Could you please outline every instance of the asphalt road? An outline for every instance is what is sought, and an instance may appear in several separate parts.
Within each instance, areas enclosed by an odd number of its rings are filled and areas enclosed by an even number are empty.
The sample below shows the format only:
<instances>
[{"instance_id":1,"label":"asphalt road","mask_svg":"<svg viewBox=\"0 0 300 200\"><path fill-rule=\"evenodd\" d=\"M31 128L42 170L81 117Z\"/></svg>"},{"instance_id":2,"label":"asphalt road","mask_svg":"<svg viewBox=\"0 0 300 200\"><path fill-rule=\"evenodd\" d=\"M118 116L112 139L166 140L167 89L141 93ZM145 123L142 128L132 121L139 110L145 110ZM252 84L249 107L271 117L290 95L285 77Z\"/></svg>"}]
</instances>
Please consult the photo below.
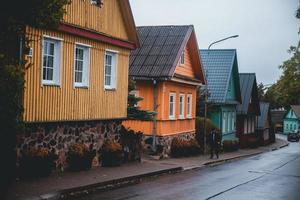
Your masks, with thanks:
<instances>
[{"instance_id":1,"label":"asphalt road","mask_svg":"<svg viewBox=\"0 0 300 200\"><path fill-rule=\"evenodd\" d=\"M190 200L211 199L218 200L222 199L229 200L248 200L246 199L257 200L263 199L272 200L300 200L300 143L291 143L288 147L275 151L266 153L253 157L198 170L194 170L172 175L165 175L161 177L146 180L136 185L106 192L93 194L84 198L86 200L165 200L175 200L179 199Z\"/></svg>"}]
</instances>

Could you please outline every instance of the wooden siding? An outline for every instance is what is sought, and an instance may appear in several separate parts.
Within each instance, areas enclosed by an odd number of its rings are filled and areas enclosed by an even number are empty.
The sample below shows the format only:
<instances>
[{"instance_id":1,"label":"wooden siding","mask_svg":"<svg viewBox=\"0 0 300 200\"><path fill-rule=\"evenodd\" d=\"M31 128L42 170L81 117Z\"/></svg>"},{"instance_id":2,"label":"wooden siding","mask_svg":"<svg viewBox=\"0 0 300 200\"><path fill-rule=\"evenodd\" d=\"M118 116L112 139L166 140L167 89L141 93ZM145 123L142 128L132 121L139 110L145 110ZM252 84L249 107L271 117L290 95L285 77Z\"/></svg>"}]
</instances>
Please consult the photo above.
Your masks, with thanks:
<instances>
[{"instance_id":1,"label":"wooden siding","mask_svg":"<svg viewBox=\"0 0 300 200\"><path fill-rule=\"evenodd\" d=\"M66 13L64 17L64 22L70 24L81 27L87 29L102 33L118 38L125 40L129 40L126 23L122 15L121 7L118 0L104 0L104 3L102 7L90 4L90 0L72 0L71 4L66 6Z\"/></svg>"},{"instance_id":2,"label":"wooden siding","mask_svg":"<svg viewBox=\"0 0 300 200\"><path fill-rule=\"evenodd\" d=\"M27 37L32 40L29 44L33 51L33 58L27 57L29 63L26 68L25 73L24 110L23 118L25 122L68 121L75 120L92 120L105 119L124 118L127 114L127 95L129 56L129 50L116 47L106 44L57 32L36 29L27 27ZM43 35L57 37L63 39L61 43L62 47L61 55L60 86L46 86L41 84L42 47ZM90 54L89 79L89 88L74 88L73 84L74 80L74 48L76 42L91 45ZM117 80L117 86L116 90L108 91L104 89L104 55L105 49L109 49L118 51Z\"/></svg>"},{"instance_id":3,"label":"wooden siding","mask_svg":"<svg viewBox=\"0 0 300 200\"><path fill-rule=\"evenodd\" d=\"M196 77L193 67L192 59L191 54L190 41L184 50L184 64L180 64L180 58L178 65L176 67L175 73L178 74L189 77L194 78Z\"/></svg>"},{"instance_id":4,"label":"wooden siding","mask_svg":"<svg viewBox=\"0 0 300 200\"><path fill-rule=\"evenodd\" d=\"M160 82L158 84L157 113L157 135L164 136L188 132L194 132L195 130L196 99L196 86L178 83L170 81ZM142 109L149 110L153 111L153 83L149 81L138 81L136 83L139 96L145 99L138 104ZM144 134L151 135L153 127L153 122L146 121L137 121L131 120L123 123L123 125L132 129L136 131L142 131ZM175 119L169 120L169 93L176 93ZM184 111L185 119L179 119L179 94L185 94ZM191 118L186 118L187 104L186 98L188 94L192 94L192 113Z\"/></svg>"}]
</instances>

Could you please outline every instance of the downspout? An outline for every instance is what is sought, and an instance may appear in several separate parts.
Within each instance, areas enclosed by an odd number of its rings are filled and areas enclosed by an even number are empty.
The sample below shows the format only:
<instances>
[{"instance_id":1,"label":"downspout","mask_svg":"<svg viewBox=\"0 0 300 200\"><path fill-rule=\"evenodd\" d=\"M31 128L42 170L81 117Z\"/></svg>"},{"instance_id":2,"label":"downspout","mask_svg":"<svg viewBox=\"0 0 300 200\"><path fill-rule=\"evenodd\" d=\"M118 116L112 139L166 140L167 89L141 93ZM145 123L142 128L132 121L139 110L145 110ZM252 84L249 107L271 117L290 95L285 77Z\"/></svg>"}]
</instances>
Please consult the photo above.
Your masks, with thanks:
<instances>
[{"instance_id":1,"label":"downspout","mask_svg":"<svg viewBox=\"0 0 300 200\"><path fill-rule=\"evenodd\" d=\"M156 144L157 128L157 94L158 96L157 87L157 81L155 80L153 80L153 109L154 113L153 118L153 122L152 139L152 149L155 153L156 151Z\"/></svg>"}]
</instances>

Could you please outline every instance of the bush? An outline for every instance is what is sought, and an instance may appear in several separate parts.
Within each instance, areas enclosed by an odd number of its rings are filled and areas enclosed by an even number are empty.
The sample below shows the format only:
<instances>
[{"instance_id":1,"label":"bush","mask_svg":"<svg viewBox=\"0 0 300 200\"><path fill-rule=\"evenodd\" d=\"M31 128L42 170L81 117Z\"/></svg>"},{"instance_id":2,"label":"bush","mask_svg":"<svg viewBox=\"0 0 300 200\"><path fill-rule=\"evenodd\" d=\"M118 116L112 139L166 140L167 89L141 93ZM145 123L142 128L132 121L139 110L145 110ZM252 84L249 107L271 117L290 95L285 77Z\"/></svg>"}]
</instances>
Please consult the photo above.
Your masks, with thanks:
<instances>
[{"instance_id":1,"label":"bush","mask_svg":"<svg viewBox=\"0 0 300 200\"><path fill-rule=\"evenodd\" d=\"M142 149L142 132L136 132L130 129L126 129L123 125L122 128L120 132L121 133L120 137L121 139L121 143L123 147L124 155L124 162L139 161L141 161Z\"/></svg>"},{"instance_id":2,"label":"bush","mask_svg":"<svg viewBox=\"0 0 300 200\"><path fill-rule=\"evenodd\" d=\"M20 166L21 176L24 177L42 177L50 175L52 171L55 167L55 163L54 161L59 157L53 153L49 152L49 150L45 148L31 148L28 150L23 152L20 161Z\"/></svg>"},{"instance_id":3,"label":"bush","mask_svg":"<svg viewBox=\"0 0 300 200\"><path fill-rule=\"evenodd\" d=\"M223 150L226 152L230 152L237 151L239 148L239 141L237 140L224 140L223 143Z\"/></svg>"},{"instance_id":4,"label":"bush","mask_svg":"<svg viewBox=\"0 0 300 200\"><path fill-rule=\"evenodd\" d=\"M203 147L204 147L204 125L205 119L202 117L197 117L196 120L196 138L199 144ZM218 129L213 123L210 119L207 118L206 121L206 140L208 143L209 137L209 135L213 129L219 130Z\"/></svg>"},{"instance_id":5,"label":"bush","mask_svg":"<svg viewBox=\"0 0 300 200\"><path fill-rule=\"evenodd\" d=\"M105 141L100 152L100 160L102 161L102 165L103 167L114 166L119 166L122 164L123 160L123 154L122 147L119 143L115 142L112 140L105 140Z\"/></svg>"},{"instance_id":6,"label":"bush","mask_svg":"<svg viewBox=\"0 0 300 200\"><path fill-rule=\"evenodd\" d=\"M174 157L183 157L197 155L201 153L201 149L196 139L186 140L179 138L175 138L172 140L171 147L171 155Z\"/></svg>"},{"instance_id":7,"label":"bush","mask_svg":"<svg viewBox=\"0 0 300 200\"><path fill-rule=\"evenodd\" d=\"M70 146L69 149L67 156L67 161L69 165L69 170L73 171L77 171L86 170L90 169L92 165L92 160L94 159L96 152L92 150L89 149L85 144L77 143Z\"/></svg>"},{"instance_id":8,"label":"bush","mask_svg":"<svg viewBox=\"0 0 300 200\"><path fill-rule=\"evenodd\" d=\"M257 137L253 136L251 137L249 137L247 143L248 141L248 146L251 148L257 148L259 145L259 139L258 141Z\"/></svg>"}]
</instances>

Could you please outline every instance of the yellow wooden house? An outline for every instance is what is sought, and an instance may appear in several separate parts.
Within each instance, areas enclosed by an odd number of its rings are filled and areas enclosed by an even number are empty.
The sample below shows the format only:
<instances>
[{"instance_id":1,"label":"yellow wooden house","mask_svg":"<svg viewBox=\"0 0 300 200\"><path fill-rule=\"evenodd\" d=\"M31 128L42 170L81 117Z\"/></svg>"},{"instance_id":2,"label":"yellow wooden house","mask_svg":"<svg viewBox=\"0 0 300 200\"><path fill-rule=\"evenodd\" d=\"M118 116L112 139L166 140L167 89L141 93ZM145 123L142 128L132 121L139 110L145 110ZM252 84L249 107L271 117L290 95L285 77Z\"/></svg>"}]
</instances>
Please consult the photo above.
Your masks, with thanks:
<instances>
[{"instance_id":1,"label":"yellow wooden house","mask_svg":"<svg viewBox=\"0 0 300 200\"><path fill-rule=\"evenodd\" d=\"M138 47L139 43L135 25L129 2L129 0L106 0L102 1L86 0L72 0L70 4L66 5L66 13L57 30L44 30L31 27L26 27L26 36L29 40L30 53L25 57L28 61L25 71L24 110L23 119L25 123L31 127L30 132L25 134L23 142L17 145L20 151L29 145L46 146L57 152L61 157L58 164L64 164L63 156L68 145L79 140L96 149L102 145L104 139L109 137L116 138L116 134L121 126L121 120L127 117L128 76L130 51ZM38 141L34 138L45 138Z\"/></svg>"}]
</instances>

